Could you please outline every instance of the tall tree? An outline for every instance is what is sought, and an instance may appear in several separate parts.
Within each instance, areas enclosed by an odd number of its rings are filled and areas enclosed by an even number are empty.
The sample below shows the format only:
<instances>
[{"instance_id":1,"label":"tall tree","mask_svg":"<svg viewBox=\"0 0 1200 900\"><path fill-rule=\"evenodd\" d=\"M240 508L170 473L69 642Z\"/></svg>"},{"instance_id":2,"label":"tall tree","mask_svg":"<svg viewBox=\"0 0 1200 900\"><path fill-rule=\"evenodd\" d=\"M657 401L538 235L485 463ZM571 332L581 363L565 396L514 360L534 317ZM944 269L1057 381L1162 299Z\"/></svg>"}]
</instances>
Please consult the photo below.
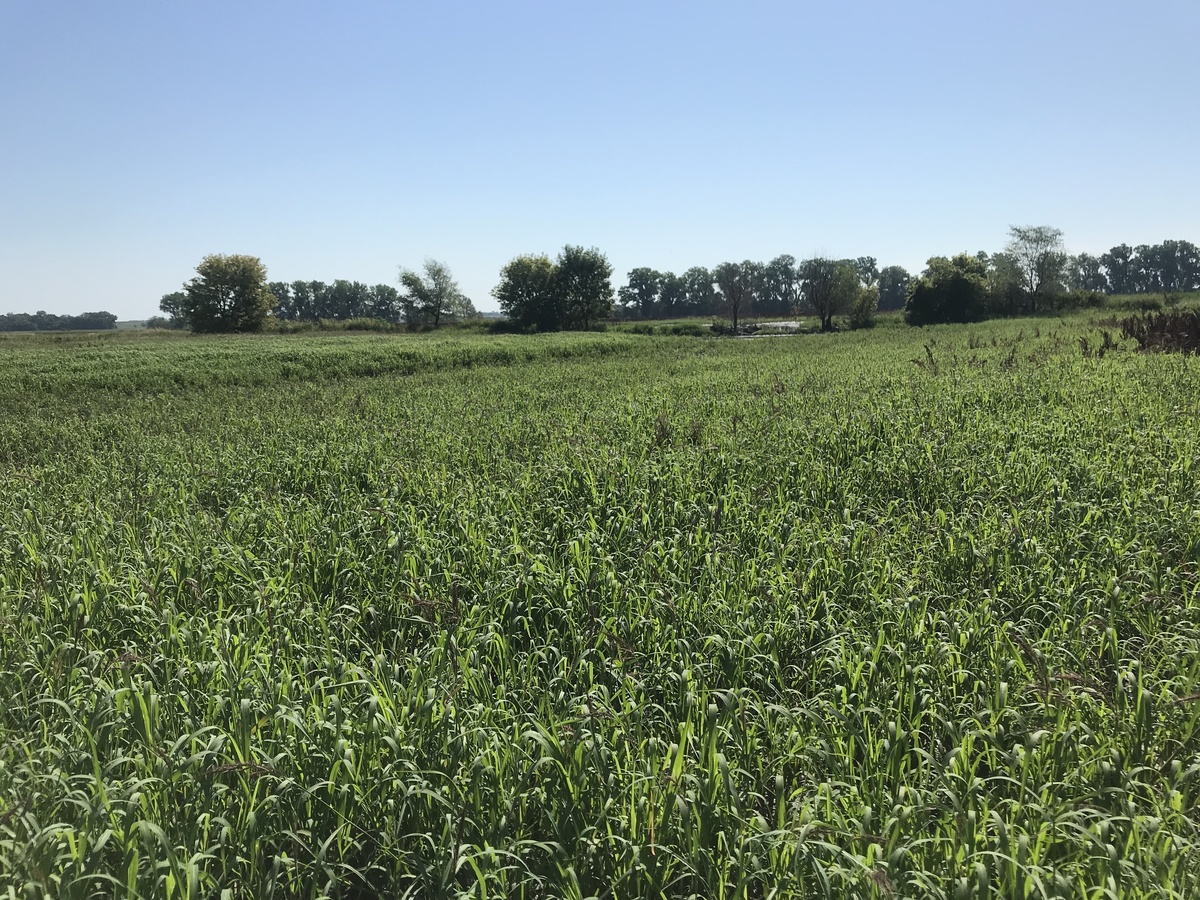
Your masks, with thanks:
<instances>
[{"instance_id":1,"label":"tall tree","mask_svg":"<svg viewBox=\"0 0 1200 900\"><path fill-rule=\"evenodd\" d=\"M1134 273L1135 289L1142 292L1155 291L1173 292L1194 290L1200 287L1200 251L1188 241L1166 240L1159 244L1138 246L1133 253L1131 268Z\"/></svg>"},{"instance_id":2,"label":"tall tree","mask_svg":"<svg viewBox=\"0 0 1200 900\"><path fill-rule=\"evenodd\" d=\"M822 332L833 331L833 317L847 311L855 301L860 283L858 272L851 261L818 257L803 261L799 267L802 295L805 303L820 320Z\"/></svg>"},{"instance_id":3,"label":"tall tree","mask_svg":"<svg viewBox=\"0 0 1200 900\"><path fill-rule=\"evenodd\" d=\"M897 265L892 265L881 270L878 277L879 299L879 309L884 310L894 310L903 309L907 298L907 293L911 277L907 270Z\"/></svg>"},{"instance_id":4,"label":"tall tree","mask_svg":"<svg viewBox=\"0 0 1200 900\"><path fill-rule=\"evenodd\" d=\"M289 319L300 321L316 321L319 317L313 282L309 282L297 280L291 283L291 298Z\"/></svg>"},{"instance_id":5,"label":"tall tree","mask_svg":"<svg viewBox=\"0 0 1200 900\"><path fill-rule=\"evenodd\" d=\"M687 314L687 297L686 282L682 277L670 272L660 273L659 280L658 314L665 317L676 316Z\"/></svg>"},{"instance_id":6,"label":"tall tree","mask_svg":"<svg viewBox=\"0 0 1200 900\"><path fill-rule=\"evenodd\" d=\"M556 259L553 281L554 289L562 315L560 327L571 329L589 329L602 319L611 315L614 293L611 283L612 267L605 255L595 248L566 245Z\"/></svg>"},{"instance_id":7,"label":"tall tree","mask_svg":"<svg viewBox=\"0 0 1200 900\"><path fill-rule=\"evenodd\" d=\"M656 316L662 275L649 267L637 267L628 273L628 283L618 291L618 301L625 310L645 319Z\"/></svg>"},{"instance_id":8,"label":"tall tree","mask_svg":"<svg viewBox=\"0 0 1200 900\"><path fill-rule=\"evenodd\" d=\"M1010 239L1005 249L1016 261L1021 272L1031 311L1037 313L1039 296L1060 289L1067 262L1067 256L1063 248L1063 231L1049 226L1011 226L1009 230Z\"/></svg>"},{"instance_id":9,"label":"tall tree","mask_svg":"<svg viewBox=\"0 0 1200 900\"><path fill-rule=\"evenodd\" d=\"M1024 275L1019 263L1013 255L1002 251L991 255L990 259L984 254L976 254L975 258L983 267L987 284L987 305L994 314L1014 316L1019 314L1025 309L1027 302Z\"/></svg>"},{"instance_id":10,"label":"tall tree","mask_svg":"<svg viewBox=\"0 0 1200 900\"><path fill-rule=\"evenodd\" d=\"M759 310L761 314L782 316L795 314L800 298L800 287L795 258L789 254L783 254L773 259L762 268L762 285Z\"/></svg>"},{"instance_id":11,"label":"tall tree","mask_svg":"<svg viewBox=\"0 0 1200 900\"><path fill-rule=\"evenodd\" d=\"M1177 263L1179 280L1176 289L1183 291L1193 291L1200 290L1200 249L1194 244L1185 240L1166 242L1173 244Z\"/></svg>"},{"instance_id":12,"label":"tall tree","mask_svg":"<svg viewBox=\"0 0 1200 900\"><path fill-rule=\"evenodd\" d=\"M403 313L403 307L400 293L395 287L384 284L378 284L370 288L367 313L370 317L390 322L399 322Z\"/></svg>"},{"instance_id":13,"label":"tall tree","mask_svg":"<svg viewBox=\"0 0 1200 900\"><path fill-rule=\"evenodd\" d=\"M1136 291L1133 263L1133 250L1128 244L1122 244L1113 247L1099 258L1105 269L1110 288L1113 293L1120 294L1132 293Z\"/></svg>"},{"instance_id":14,"label":"tall tree","mask_svg":"<svg viewBox=\"0 0 1200 900\"><path fill-rule=\"evenodd\" d=\"M258 257L238 254L229 255L211 254L203 259L196 269L197 275L185 284L185 313L193 332L250 332L260 330L264 320L275 299L267 287L266 268Z\"/></svg>"},{"instance_id":15,"label":"tall tree","mask_svg":"<svg viewBox=\"0 0 1200 900\"><path fill-rule=\"evenodd\" d=\"M444 317L453 316L456 307L461 308L465 299L446 264L428 257L423 264L424 275L412 269L400 268L400 282L404 290L401 301L410 325L427 324L435 328L439 327Z\"/></svg>"},{"instance_id":16,"label":"tall tree","mask_svg":"<svg viewBox=\"0 0 1200 900\"><path fill-rule=\"evenodd\" d=\"M170 321L170 327L175 328L189 327L187 294L183 291L177 291L163 295L158 306L162 312L166 313Z\"/></svg>"},{"instance_id":17,"label":"tall tree","mask_svg":"<svg viewBox=\"0 0 1200 900\"><path fill-rule=\"evenodd\" d=\"M739 329L739 319L747 314L753 302L761 274L761 265L749 260L740 263L726 262L714 269L712 275L717 287L725 313L731 320L734 333Z\"/></svg>"},{"instance_id":18,"label":"tall tree","mask_svg":"<svg viewBox=\"0 0 1200 900\"><path fill-rule=\"evenodd\" d=\"M1068 283L1071 288L1076 290L1105 292L1109 291L1109 284L1100 259L1088 253L1080 253L1070 258L1068 263L1067 272Z\"/></svg>"},{"instance_id":19,"label":"tall tree","mask_svg":"<svg viewBox=\"0 0 1200 900\"><path fill-rule=\"evenodd\" d=\"M689 315L715 315L717 311L717 296L714 286L714 276L706 267L690 267L681 277L684 284L686 310Z\"/></svg>"},{"instance_id":20,"label":"tall tree","mask_svg":"<svg viewBox=\"0 0 1200 900\"><path fill-rule=\"evenodd\" d=\"M864 256L854 260L853 263L855 269L863 286L870 287L876 284L879 274L876 257Z\"/></svg>"},{"instance_id":21,"label":"tall tree","mask_svg":"<svg viewBox=\"0 0 1200 900\"><path fill-rule=\"evenodd\" d=\"M499 282L491 292L499 303L501 311L514 323L523 329L555 330L561 326L562 316L554 289L555 264L547 255L519 255L501 269Z\"/></svg>"},{"instance_id":22,"label":"tall tree","mask_svg":"<svg viewBox=\"0 0 1200 900\"><path fill-rule=\"evenodd\" d=\"M937 323L977 321L985 316L988 285L988 272L986 263L977 256L964 253L951 258L934 257L929 260L926 269L912 286L905 310L905 322L918 326Z\"/></svg>"}]
</instances>

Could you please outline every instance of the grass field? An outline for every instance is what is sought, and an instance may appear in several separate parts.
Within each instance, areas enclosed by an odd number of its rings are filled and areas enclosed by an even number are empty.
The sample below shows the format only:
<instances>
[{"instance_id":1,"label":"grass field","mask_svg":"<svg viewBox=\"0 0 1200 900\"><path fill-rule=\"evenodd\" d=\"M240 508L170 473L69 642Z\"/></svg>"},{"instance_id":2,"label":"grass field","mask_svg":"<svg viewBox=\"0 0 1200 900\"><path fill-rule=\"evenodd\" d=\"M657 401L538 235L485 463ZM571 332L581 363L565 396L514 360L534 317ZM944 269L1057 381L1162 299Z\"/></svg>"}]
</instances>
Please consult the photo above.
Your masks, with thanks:
<instances>
[{"instance_id":1,"label":"grass field","mask_svg":"<svg viewBox=\"0 0 1200 900\"><path fill-rule=\"evenodd\" d=\"M314 335L210 338L141 333L0 337L0 897L284 898L293 897L1115 898L1200 896L1200 361L1103 347L1097 324L1086 316L754 340L620 334L483 337Z\"/></svg>"}]
</instances>

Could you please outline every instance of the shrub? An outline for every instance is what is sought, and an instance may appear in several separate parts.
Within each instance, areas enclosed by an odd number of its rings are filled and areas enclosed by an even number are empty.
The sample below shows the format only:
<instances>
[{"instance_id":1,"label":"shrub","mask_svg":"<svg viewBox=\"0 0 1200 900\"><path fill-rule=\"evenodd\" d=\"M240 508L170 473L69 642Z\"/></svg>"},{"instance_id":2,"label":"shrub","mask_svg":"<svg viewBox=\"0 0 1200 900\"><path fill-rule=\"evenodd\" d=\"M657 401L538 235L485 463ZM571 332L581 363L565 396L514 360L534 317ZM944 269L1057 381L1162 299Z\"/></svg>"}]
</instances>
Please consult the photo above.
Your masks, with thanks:
<instances>
[{"instance_id":1,"label":"shrub","mask_svg":"<svg viewBox=\"0 0 1200 900\"><path fill-rule=\"evenodd\" d=\"M949 259L942 257L931 258L924 273L912 283L905 309L905 321L911 325L977 321L985 317L987 293L987 271L985 263L977 258L964 253Z\"/></svg>"},{"instance_id":2,"label":"shrub","mask_svg":"<svg viewBox=\"0 0 1200 900\"><path fill-rule=\"evenodd\" d=\"M849 323L851 329L873 328L875 324L875 319L879 304L879 287L871 287L860 287L850 312Z\"/></svg>"}]
</instances>

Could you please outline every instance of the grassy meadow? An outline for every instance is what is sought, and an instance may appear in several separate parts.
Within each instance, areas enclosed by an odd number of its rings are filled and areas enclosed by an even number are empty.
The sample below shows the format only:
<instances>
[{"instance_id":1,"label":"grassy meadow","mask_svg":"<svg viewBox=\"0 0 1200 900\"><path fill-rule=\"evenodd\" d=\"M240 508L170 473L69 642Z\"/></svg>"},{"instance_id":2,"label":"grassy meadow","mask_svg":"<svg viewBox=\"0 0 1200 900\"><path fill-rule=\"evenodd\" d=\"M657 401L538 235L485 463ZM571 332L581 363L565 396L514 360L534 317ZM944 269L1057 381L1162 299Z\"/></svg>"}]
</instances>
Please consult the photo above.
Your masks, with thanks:
<instances>
[{"instance_id":1,"label":"grassy meadow","mask_svg":"<svg viewBox=\"0 0 1200 900\"><path fill-rule=\"evenodd\" d=\"M623 333L497 337L322 334L207 338L138 332L0 338L0 898L635 897L760 898L1191 898L1200 890L1200 360L1107 347L1091 313L1066 317L757 339Z\"/></svg>"}]
</instances>

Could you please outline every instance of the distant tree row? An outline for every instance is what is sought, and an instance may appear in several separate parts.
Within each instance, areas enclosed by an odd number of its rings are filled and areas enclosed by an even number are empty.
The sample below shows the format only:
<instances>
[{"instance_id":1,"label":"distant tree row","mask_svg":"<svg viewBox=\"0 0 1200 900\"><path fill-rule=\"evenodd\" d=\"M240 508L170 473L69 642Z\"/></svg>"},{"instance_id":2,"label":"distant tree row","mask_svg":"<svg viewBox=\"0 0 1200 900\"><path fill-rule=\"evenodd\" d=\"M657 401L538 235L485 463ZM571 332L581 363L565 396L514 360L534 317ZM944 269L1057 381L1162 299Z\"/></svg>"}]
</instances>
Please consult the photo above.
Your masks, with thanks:
<instances>
[{"instance_id":1,"label":"distant tree row","mask_svg":"<svg viewBox=\"0 0 1200 900\"><path fill-rule=\"evenodd\" d=\"M1071 256L1064 249L1062 231L1049 226L1013 226L1004 251L931 258L921 278L915 279L901 265L879 269L875 257L842 260L815 258L797 263L794 256L782 255L768 262L723 263L712 270L696 266L679 275L639 266L628 273L627 284L618 291L618 313L626 318L660 319L686 316L726 316L735 328L746 316L783 317L805 312L819 316L822 331L833 328L833 315L848 315L851 327L867 326L874 318L869 294L856 292L848 273L857 275L857 291L877 291L878 310L906 310L906 320L919 325L936 321L970 321L994 315L1033 314L1051 308L1095 302L1095 294L1200 291L1200 249L1185 240L1131 248L1127 244L1096 257L1084 253ZM839 285L838 272L847 273Z\"/></svg>"},{"instance_id":2,"label":"distant tree row","mask_svg":"<svg viewBox=\"0 0 1200 900\"><path fill-rule=\"evenodd\" d=\"M179 291L162 296L159 307L170 319L154 318L148 325L190 329L197 332L243 332L260 330L269 315L290 322L342 321L356 319L373 319L416 326L436 327L448 321L477 316L471 301L462 293L445 265L431 258L424 263L423 273L402 267L399 281L404 290L383 284L368 286L358 281L336 280L331 285L318 281L266 282L266 268L256 256L213 254L205 257L197 267L197 274Z\"/></svg>"},{"instance_id":3,"label":"distant tree row","mask_svg":"<svg viewBox=\"0 0 1200 900\"><path fill-rule=\"evenodd\" d=\"M283 321L343 320L369 318L395 323L436 327L446 321L467 319L478 315L473 304L459 289L445 264L432 260L426 260L423 273L408 269L401 269L400 282L404 292L384 283L371 286L356 281L336 280L331 285L318 281L271 282L267 287L276 301L269 314Z\"/></svg>"},{"instance_id":4,"label":"distant tree row","mask_svg":"<svg viewBox=\"0 0 1200 900\"><path fill-rule=\"evenodd\" d=\"M1031 314L1074 306L1099 304L1104 293L1172 293L1200 290L1200 251L1188 241L1165 241L1159 245L1119 246L1097 258L1085 253L1072 256L1064 250L1062 230L1048 226L1013 226L1005 250L991 255L983 253L931 258L921 276L912 282L905 308L905 320L914 326L942 322L970 322L993 316Z\"/></svg>"},{"instance_id":5,"label":"distant tree row","mask_svg":"<svg viewBox=\"0 0 1200 900\"><path fill-rule=\"evenodd\" d=\"M74 316L53 314L40 310L35 313L15 313L0 315L0 332L32 332L78 330L109 330L117 328L117 315L105 311L87 312Z\"/></svg>"},{"instance_id":6,"label":"distant tree row","mask_svg":"<svg viewBox=\"0 0 1200 900\"><path fill-rule=\"evenodd\" d=\"M901 266L890 266L880 270L874 257L838 260L818 257L799 262L787 253L765 263L750 261L722 263L714 268L692 267L680 275L642 267L630 271L627 284L617 292L621 315L627 318L666 318L692 316L717 316L729 318L735 331L746 316L787 317L806 310L819 316L823 330L832 330L834 315L849 314L859 327L872 324L875 309L899 309L904 306L910 275Z\"/></svg>"},{"instance_id":7,"label":"distant tree row","mask_svg":"<svg viewBox=\"0 0 1200 900\"><path fill-rule=\"evenodd\" d=\"M1117 245L1098 257L1083 253L1069 258L1066 268L1066 279L1069 286L1076 289L1116 294L1200 291L1200 248L1186 240L1166 240L1159 244L1131 247L1126 244Z\"/></svg>"},{"instance_id":8,"label":"distant tree row","mask_svg":"<svg viewBox=\"0 0 1200 900\"><path fill-rule=\"evenodd\" d=\"M1012 226L1008 243L1001 252L932 257L918 279L898 265L879 269L875 257L797 259L785 253L768 262L725 262L712 269L693 267L678 275L642 266L629 271L627 283L616 292L617 312L622 318L728 317L735 333L746 316L783 317L805 312L816 315L823 331L833 330L835 316L844 316L850 328L871 327L877 310L903 310L909 324L970 321L994 315L1019 315L1097 301L1099 294L1200 291L1200 249L1185 240L1138 246L1119 245L1100 257L1065 252L1062 231L1049 226ZM164 296L159 306L171 319L151 322L201 331L258 331L269 315L284 321L372 319L430 328L478 315L443 263L427 258L422 270L400 269L399 288L342 280L328 284L318 281L266 282L266 269L256 256L206 256L182 290ZM611 264L598 249L566 245L554 260L544 254L519 255L504 266L492 294L515 328L540 331L589 328L614 313ZM6 316L9 330L45 330L56 327L114 327L116 318L106 313L61 318L38 312L37 316ZM39 316L45 321L111 317L112 325L36 325Z\"/></svg>"}]
</instances>

